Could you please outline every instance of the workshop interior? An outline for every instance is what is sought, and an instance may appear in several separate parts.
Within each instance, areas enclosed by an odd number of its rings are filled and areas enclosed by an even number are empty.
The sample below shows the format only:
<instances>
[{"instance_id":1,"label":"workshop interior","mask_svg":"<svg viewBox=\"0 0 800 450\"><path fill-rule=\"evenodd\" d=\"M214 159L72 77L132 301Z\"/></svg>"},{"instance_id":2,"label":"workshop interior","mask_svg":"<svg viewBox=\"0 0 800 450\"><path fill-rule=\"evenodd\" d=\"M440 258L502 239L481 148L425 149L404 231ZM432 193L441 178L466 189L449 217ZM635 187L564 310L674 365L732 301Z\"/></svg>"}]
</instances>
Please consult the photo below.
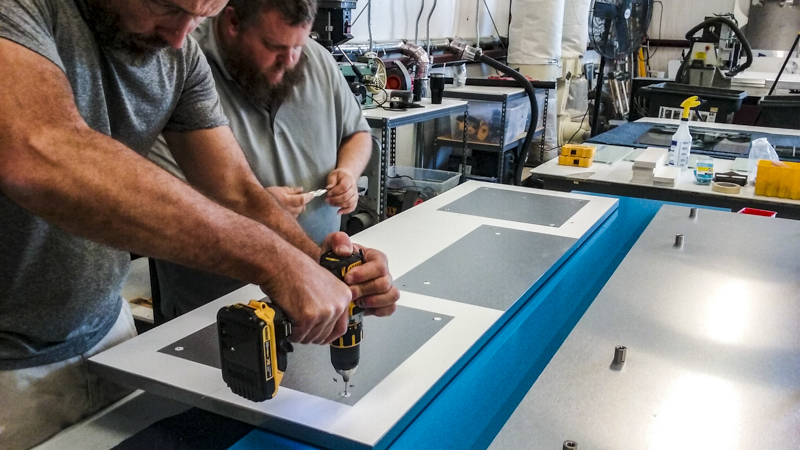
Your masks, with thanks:
<instances>
[{"instance_id":1,"label":"workshop interior","mask_svg":"<svg viewBox=\"0 0 800 450\"><path fill-rule=\"evenodd\" d=\"M160 290L154 262L136 255L122 295L129 303L140 335L89 359L91 373L135 389L135 393L43 442L37 449L320 449L707 449L800 448L800 26L799 0L319 0L310 38L333 58L370 128L372 155L358 182L357 207L341 217L341 229L358 245L383 251L400 297L392 317L374 318L357 302L350 303L346 333L328 346L291 343L292 318L256 286L248 285L169 322L159 318ZM363 252L344 257L328 251L318 262L340 280L366 261Z\"/></svg>"}]
</instances>

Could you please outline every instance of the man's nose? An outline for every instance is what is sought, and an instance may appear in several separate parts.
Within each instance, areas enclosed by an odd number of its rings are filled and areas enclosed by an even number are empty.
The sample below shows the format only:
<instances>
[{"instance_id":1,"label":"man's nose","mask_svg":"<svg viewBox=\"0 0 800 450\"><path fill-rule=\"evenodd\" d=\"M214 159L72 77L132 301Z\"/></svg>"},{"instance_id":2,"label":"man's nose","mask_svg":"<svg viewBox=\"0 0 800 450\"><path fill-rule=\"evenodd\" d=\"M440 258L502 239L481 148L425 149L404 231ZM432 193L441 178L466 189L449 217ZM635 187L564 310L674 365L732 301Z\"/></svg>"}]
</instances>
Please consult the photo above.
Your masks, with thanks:
<instances>
[{"instance_id":1,"label":"man's nose","mask_svg":"<svg viewBox=\"0 0 800 450\"><path fill-rule=\"evenodd\" d=\"M296 64L299 57L299 52L293 48L284 51L280 53L279 60L280 62L287 67L291 68Z\"/></svg>"}]
</instances>

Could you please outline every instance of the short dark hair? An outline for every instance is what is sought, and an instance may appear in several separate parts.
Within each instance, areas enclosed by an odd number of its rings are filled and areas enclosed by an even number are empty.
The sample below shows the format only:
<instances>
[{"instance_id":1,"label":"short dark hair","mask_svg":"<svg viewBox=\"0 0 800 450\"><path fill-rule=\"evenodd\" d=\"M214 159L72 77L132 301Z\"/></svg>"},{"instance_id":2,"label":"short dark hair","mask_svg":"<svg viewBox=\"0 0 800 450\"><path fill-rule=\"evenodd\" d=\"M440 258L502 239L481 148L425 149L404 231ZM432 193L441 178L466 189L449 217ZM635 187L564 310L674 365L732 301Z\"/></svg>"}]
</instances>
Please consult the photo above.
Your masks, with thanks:
<instances>
[{"instance_id":1,"label":"short dark hair","mask_svg":"<svg viewBox=\"0 0 800 450\"><path fill-rule=\"evenodd\" d=\"M228 6L232 6L243 28L249 26L256 17L260 14L271 11L277 11L289 25L294 26L305 25L314 21L317 10L317 0L229 0Z\"/></svg>"}]
</instances>

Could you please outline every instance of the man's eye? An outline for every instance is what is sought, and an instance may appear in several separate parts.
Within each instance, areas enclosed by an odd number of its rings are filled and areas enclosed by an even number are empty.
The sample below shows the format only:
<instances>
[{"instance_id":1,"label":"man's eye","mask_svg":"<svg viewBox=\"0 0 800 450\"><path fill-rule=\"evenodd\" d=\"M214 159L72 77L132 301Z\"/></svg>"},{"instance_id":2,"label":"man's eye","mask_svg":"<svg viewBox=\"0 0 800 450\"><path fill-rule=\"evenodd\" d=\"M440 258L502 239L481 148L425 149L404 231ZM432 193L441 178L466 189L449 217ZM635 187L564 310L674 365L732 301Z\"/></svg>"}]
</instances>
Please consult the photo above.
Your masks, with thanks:
<instances>
[{"instance_id":1,"label":"man's eye","mask_svg":"<svg viewBox=\"0 0 800 450\"><path fill-rule=\"evenodd\" d=\"M169 14L176 14L181 12L182 10L174 5L163 2L159 0L151 0L150 3L154 6L153 10L155 13L164 15Z\"/></svg>"}]
</instances>

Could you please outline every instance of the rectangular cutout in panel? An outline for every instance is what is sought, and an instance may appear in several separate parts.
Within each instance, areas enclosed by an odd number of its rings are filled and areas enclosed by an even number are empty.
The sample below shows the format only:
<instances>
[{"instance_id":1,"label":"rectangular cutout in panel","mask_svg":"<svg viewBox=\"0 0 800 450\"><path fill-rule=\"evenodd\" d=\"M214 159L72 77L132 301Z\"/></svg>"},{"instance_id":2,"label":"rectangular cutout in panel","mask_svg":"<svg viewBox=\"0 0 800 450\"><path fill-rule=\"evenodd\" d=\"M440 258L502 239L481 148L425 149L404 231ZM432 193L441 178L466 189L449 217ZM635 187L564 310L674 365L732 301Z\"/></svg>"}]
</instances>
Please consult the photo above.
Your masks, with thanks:
<instances>
[{"instance_id":1,"label":"rectangular cutout in panel","mask_svg":"<svg viewBox=\"0 0 800 450\"><path fill-rule=\"evenodd\" d=\"M440 208L438 210L469 215L536 225L560 227L589 202L583 199L559 197L534 193L482 187Z\"/></svg>"},{"instance_id":2,"label":"rectangular cutout in panel","mask_svg":"<svg viewBox=\"0 0 800 450\"><path fill-rule=\"evenodd\" d=\"M330 362L329 346L294 344L294 351L289 354L288 365L280 386L351 406L356 403L448 323L452 317L427 311L399 306L390 318L377 318L369 316L364 318L364 338L361 344L361 357L359 366L350 381L350 397L340 396L344 389L343 381L334 370ZM220 363L216 323L207 326L159 350L163 353L219 369Z\"/></svg>"},{"instance_id":3,"label":"rectangular cutout in panel","mask_svg":"<svg viewBox=\"0 0 800 450\"><path fill-rule=\"evenodd\" d=\"M492 226L482 225L396 280L395 284L400 290L505 311L515 302L575 244L577 239Z\"/></svg>"}]
</instances>

